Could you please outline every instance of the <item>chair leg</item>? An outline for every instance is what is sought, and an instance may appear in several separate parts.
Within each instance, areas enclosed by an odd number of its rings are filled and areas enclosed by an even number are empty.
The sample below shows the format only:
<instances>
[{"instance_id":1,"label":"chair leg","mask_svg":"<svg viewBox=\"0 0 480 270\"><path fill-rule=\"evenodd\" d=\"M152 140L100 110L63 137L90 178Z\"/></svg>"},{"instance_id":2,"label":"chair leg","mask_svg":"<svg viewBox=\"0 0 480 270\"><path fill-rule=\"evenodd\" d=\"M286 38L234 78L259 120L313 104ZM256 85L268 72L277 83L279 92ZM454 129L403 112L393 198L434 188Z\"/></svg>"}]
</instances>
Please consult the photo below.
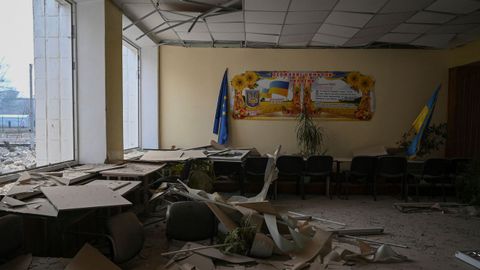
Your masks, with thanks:
<instances>
[{"instance_id":1,"label":"chair leg","mask_svg":"<svg viewBox=\"0 0 480 270\"><path fill-rule=\"evenodd\" d=\"M405 185L405 202L408 202L409 186L409 185L407 182Z\"/></svg>"},{"instance_id":2,"label":"chair leg","mask_svg":"<svg viewBox=\"0 0 480 270\"><path fill-rule=\"evenodd\" d=\"M445 184L440 185L442 186L442 191L443 201L446 202L446 195Z\"/></svg>"},{"instance_id":3,"label":"chair leg","mask_svg":"<svg viewBox=\"0 0 480 270\"><path fill-rule=\"evenodd\" d=\"M416 189L416 200L418 203L419 199L419 192L420 180L417 179L416 183L415 181Z\"/></svg>"},{"instance_id":4,"label":"chair leg","mask_svg":"<svg viewBox=\"0 0 480 270\"><path fill-rule=\"evenodd\" d=\"M377 201L377 178L376 175L373 179L373 184L372 182L373 188L373 195L374 201Z\"/></svg>"},{"instance_id":5,"label":"chair leg","mask_svg":"<svg viewBox=\"0 0 480 270\"><path fill-rule=\"evenodd\" d=\"M327 176L326 185L327 196L328 196L331 201L332 199L332 193L330 189L331 180L331 176Z\"/></svg>"},{"instance_id":6,"label":"chair leg","mask_svg":"<svg viewBox=\"0 0 480 270\"><path fill-rule=\"evenodd\" d=\"M304 179L302 175L300 178L300 188L301 196L302 200L305 200L305 196L304 183Z\"/></svg>"}]
</instances>

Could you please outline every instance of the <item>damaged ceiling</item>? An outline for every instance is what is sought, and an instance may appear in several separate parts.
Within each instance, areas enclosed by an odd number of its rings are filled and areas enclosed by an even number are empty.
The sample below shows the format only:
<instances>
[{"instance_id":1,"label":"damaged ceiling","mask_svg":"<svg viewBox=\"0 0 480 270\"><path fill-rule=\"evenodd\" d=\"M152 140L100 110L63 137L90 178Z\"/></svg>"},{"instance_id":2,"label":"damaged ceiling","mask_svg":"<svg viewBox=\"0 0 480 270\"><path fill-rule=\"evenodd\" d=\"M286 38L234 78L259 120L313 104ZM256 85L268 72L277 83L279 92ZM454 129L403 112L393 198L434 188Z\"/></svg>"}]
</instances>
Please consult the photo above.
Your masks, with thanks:
<instances>
[{"instance_id":1,"label":"damaged ceiling","mask_svg":"<svg viewBox=\"0 0 480 270\"><path fill-rule=\"evenodd\" d=\"M160 45L164 44L186 46L217 47L295 48L322 47L359 48L376 48L380 47L401 48L452 48L480 38L480 0L288 0L115 0L116 4L120 7L128 18L146 34L136 35L135 40L150 39ZM124 32L132 31L131 23L124 26Z\"/></svg>"}]
</instances>

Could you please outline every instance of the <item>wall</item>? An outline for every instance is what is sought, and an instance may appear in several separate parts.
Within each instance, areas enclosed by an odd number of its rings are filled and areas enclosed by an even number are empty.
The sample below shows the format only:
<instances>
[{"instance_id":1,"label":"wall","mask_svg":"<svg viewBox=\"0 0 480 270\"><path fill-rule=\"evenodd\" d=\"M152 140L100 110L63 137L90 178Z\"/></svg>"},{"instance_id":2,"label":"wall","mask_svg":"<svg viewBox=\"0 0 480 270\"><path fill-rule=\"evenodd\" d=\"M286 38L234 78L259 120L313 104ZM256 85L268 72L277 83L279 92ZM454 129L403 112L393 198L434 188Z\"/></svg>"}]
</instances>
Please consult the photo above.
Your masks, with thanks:
<instances>
[{"instance_id":1,"label":"wall","mask_svg":"<svg viewBox=\"0 0 480 270\"><path fill-rule=\"evenodd\" d=\"M81 1L77 2L77 27L78 89L78 129L79 163L103 163L106 158L106 115L105 106L106 102L105 91L105 28L100 26L105 25L105 5L104 0L95 0L91 1Z\"/></svg>"},{"instance_id":2,"label":"wall","mask_svg":"<svg viewBox=\"0 0 480 270\"><path fill-rule=\"evenodd\" d=\"M111 162L121 160L123 160L123 122L122 113L123 109L122 74L122 12L109 0L105 0L105 76L106 112L107 160Z\"/></svg>"},{"instance_id":3,"label":"wall","mask_svg":"<svg viewBox=\"0 0 480 270\"><path fill-rule=\"evenodd\" d=\"M348 71L355 70L374 76L376 80L376 112L372 120L367 122L319 121L327 136L326 145L329 154L339 157L344 156L351 156L353 150L375 145L394 146L396 142L409 127L438 84L442 82L443 90L440 94L432 123L446 121L446 104L448 72L445 52L440 50L395 50L305 49L301 50L273 49L253 49L189 48L163 46L159 49L160 72L160 147L167 148L173 145L180 147L190 147L208 144L210 140L216 138L212 133L213 120L220 85L224 70L228 67L230 80L235 74L250 70ZM293 153L298 152L295 136L296 120L230 120L231 145L240 147L253 146L263 153L272 151L276 145L281 144L286 152Z\"/></svg>"},{"instance_id":4,"label":"wall","mask_svg":"<svg viewBox=\"0 0 480 270\"><path fill-rule=\"evenodd\" d=\"M480 40L472 42L464 46L452 49L447 51L446 54L447 59L449 68L469 64L480 60Z\"/></svg>"}]
</instances>

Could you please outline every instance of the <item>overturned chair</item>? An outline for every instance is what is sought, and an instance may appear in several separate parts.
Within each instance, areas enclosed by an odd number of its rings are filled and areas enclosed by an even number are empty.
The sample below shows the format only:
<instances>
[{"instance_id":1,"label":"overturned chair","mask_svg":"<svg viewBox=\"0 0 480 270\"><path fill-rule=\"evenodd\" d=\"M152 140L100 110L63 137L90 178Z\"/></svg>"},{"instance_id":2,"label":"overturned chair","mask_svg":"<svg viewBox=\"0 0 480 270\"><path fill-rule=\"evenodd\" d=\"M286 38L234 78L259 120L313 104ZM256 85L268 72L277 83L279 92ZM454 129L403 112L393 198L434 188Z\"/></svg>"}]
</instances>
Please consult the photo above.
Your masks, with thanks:
<instances>
[{"instance_id":1,"label":"overturned chair","mask_svg":"<svg viewBox=\"0 0 480 270\"><path fill-rule=\"evenodd\" d=\"M210 209L205 203L196 201L183 201L181 202L176 202L168 206L166 217L166 235L169 240L172 239L184 241L196 241L208 239L214 240L213 239L217 231L217 223L214 215Z\"/></svg>"}]
</instances>

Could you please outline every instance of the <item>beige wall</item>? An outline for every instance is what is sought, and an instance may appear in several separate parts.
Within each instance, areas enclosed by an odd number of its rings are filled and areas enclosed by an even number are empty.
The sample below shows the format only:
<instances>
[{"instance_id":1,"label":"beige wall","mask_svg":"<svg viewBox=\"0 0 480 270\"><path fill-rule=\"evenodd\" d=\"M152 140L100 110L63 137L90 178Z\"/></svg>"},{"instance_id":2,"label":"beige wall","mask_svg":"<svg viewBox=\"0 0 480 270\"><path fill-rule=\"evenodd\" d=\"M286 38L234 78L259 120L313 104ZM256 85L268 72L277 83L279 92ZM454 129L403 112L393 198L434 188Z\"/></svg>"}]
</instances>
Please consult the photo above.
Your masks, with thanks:
<instances>
[{"instance_id":1,"label":"beige wall","mask_svg":"<svg viewBox=\"0 0 480 270\"><path fill-rule=\"evenodd\" d=\"M166 148L175 145L179 147L190 147L208 144L210 140L217 138L211 133L219 88L225 67L229 69L229 80L233 75L249 70L328 71L347 71L354 70L374 76L376 80L376 112L372 120L367 122L341 121L319 121L327 136L326 146L329 154L339 157L344 156L351 156L352 150L375 145L394 146L396 142L409 127L438 84L442 83L443 87L432 122L446 122L448 67L446 51L436 50L381 50L319 49L297 50L275 49L233 49L187 48L168 46L163 46L159 48L160 69L160 135L161 147ZM231 146L253 146L263 153L270 152L276 145L281 144L286 152L293 153L298 152L295 136L296 120L234 120L229 118Z\"/></svg>"},{"instance_id":2,"label":"beige wall","mask_svg":"<svg viewBox=\"0 0 480 270\"><path fill-rule=\"evenodd\" d=\"M449 50L446 53L448 63L448 67L454 67L469 64L480 60L480 40L473 42L461 47Z\"/></svg>"},{"instance_id":3,"label":"beige wall","mask_svg":"<svg viewBox=\"0 0 480 270\"><path fill-rule=\"evenodd\" d=\"M106 68L105 72L106 80L106 122L107 128L106 132L107 138L107 160L111 162L123 159L123 123L122 68L122 12L109 0L105 0L105 58Z\"/></svg>"}]
</instances>

